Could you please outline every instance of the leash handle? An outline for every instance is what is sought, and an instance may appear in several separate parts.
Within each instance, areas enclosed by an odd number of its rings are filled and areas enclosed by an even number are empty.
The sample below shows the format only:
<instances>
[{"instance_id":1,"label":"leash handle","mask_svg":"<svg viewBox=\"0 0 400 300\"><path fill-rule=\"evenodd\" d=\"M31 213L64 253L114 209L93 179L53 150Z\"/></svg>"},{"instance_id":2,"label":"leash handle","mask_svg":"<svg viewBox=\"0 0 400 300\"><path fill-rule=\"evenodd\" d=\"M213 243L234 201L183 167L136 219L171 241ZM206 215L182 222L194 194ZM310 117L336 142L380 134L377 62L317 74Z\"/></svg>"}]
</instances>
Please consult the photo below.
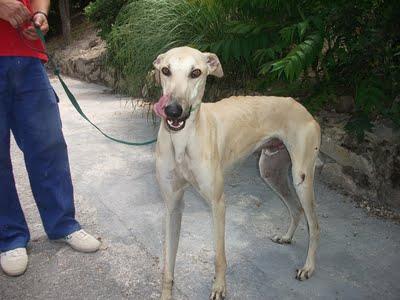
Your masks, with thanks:
<instances>
[{"instance_id":1,"label":"leash handle","mask_svg":"<svg viewBox=\"0 0 400 300\"><path fill-rule=\"evenodd\" d=\"M51 56L45 51L41 51L48 57L49 61L54 67L54 74L56 75L60 82L71 103L78 113L89 123L96 129L104 136L109 139L115 142L127 145L134 146L142 146L151 144L156 142L157 140L156 138L154 139L142 142L133 142L121 140L113 137L109 135L104 132L86 116L72 92L70 91L67 85L62 78L60 74L60 70L55 63ZM35 26L36 32L45 47L45 38L43 33L39 28Z\"/></svg>"},{"instance_id":2,"label":"leash handle","mask_svg":"<svg viewBox=\"0 0 400 300\"><path fill-rule=\"evenodd\" d=\"M37 34L39 37L39 38L45 47L45 37L43 33L40 29L40 27L33 23L33 25Z\"/></svg>"}]
</instances>

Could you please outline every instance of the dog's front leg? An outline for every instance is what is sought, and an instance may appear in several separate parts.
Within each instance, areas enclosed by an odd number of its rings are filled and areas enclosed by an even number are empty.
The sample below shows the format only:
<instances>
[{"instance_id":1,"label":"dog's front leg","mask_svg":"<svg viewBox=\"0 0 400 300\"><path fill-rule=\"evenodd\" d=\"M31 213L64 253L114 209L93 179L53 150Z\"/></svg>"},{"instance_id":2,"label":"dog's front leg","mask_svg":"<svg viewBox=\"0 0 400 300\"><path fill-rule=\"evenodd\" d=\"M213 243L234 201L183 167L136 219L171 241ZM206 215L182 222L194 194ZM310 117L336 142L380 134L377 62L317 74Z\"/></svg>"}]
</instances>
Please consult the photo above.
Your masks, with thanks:
<instances>
[{"instance_id":1,"label":"dog's front leg","mask_svg":"<svg viewBox=\"0 0 400 300\"><path fill-rule=\"evenodd\" d=\"M215 255L215 274L214 281L211 294L209 299L216 300L220 300L225 298L226 292L226 281L225 277L227 265L226 261L225 250L225 201L223 193L219 199L211 201L212 208L212 212L214 231Z\"/></svg>"},{"instance_id":2,"label":"dog's front leg","mask_svg":"<svg viewBox=\"0 0 400 300\"><path fill-rule=\"evenodd\" d=\"M183 196L183 189L179 190L179 191L165 195L166 205L167 207L165 224L166 228L165 229L166 234L165 234L164 257L164 268L163 277L162 300L167 300L172 299L172 291L174 276L174 271L177 251L178 247L181 225L182 213L184 205L182 200Z\"/></svg>"},{"instance_id":3,"label":"dog's front leg","mask_svg":"<svg viewBox=\"0 0 400 300\"><path fill-rule=\"evenodd\" d=\"M225 252L225 208L224 185L224 179L222 173L216 162L214 162L210 165L205 165L199 166L195 173L199 176L195 177L198 184L197 187L200 193L211 206L213 223L213 233L215 253L215 273L214 280L210 297L211 300L221 300L225 298L226 294L226 278L225 280L227 266Z\"/></svg>"},{"instance_id":4,"label":"dog's front leg","mask_svg":"<svg viewBox=\"0 0 400 300\"><path fill-rule=\"evenodd\" d=\"M156 174L162 196L166 206L165 221L165 226L164 259L162 291L161 300L167 300L172 299L172 288L173 284L175 263L179 239L181 224L182 214L184 207L183 195L186 182L176 171L174 161L168 148L163 150L162 146L167 147L166 143L162 144L158 144L156 159Z\"/></svg>"}]
</instances>

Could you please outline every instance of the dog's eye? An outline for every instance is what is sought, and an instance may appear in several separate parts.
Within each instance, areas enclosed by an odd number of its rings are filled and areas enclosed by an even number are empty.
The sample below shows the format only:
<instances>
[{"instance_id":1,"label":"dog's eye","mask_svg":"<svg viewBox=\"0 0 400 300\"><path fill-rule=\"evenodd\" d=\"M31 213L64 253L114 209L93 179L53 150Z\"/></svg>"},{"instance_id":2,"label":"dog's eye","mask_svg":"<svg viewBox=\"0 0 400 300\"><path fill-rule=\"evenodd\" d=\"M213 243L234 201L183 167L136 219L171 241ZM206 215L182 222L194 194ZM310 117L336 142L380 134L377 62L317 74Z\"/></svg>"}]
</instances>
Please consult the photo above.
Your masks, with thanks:
<instances>
[{"instance_id":1,"label":"dog's eye","mask_svg":"<svg viewBox=\"0 0 400 300\"><path fill-rule=\"evenodd\" d=\"M161 70L164 75L166 76L170 76L171 74L171 72L169 68L165 67L164 66Z\"/></svg>"},{"instance_id":2,"label":"dog's eye","mask_svg":"<svg viewBox=\"0 0 400 300\"><path fill-rule=\"evenodd\" d=\"M196 78L200 76L202 72L201 71L200 69L196 69L192 71L190 75L191 78Z\"/></svg>"}]
</instances>

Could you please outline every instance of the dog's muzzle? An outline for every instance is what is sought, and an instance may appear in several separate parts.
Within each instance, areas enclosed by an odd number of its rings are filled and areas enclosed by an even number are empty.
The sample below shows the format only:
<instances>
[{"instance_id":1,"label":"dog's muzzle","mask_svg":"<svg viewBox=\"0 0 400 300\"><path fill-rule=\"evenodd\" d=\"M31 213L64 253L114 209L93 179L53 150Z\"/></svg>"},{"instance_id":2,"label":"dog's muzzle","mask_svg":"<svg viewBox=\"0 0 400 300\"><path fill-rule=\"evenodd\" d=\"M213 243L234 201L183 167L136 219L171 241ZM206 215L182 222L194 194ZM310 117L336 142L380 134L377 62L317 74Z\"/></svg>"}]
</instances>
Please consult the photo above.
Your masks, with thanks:
<instances>
[{"instance_id":1,"label":"dog's muzzle","mask_svg":"<svg viewBox=\"0 0 400 300\"><path fill-rule=\"evenodd\" d=\"M167 117L166 122L168 129L172 130L173 131L178 131L182 130L185 126L186 120L188 118L183 119L179 119L173 120L168 118Z\"/></svg>"},{"instance_id":2,"label":"dog's muzzle","mask_svg":"<svg viewBox=\"0 0 400 300\"><path fill-rule=\"evenodd\" d=\"M176 102L166 105L171 99L171 95L163 95L160 99L154 106L153 108L156 114L164 119L168 129L174 131L178 131L182 130L185 126L186 120L190 117L191 111L190 108L187 112L183 112L182 106Z\"/></svg>"},{"instance_id":3,"label":"dog's muzzle","mask_svg":"<svg viewBox=\"0 0 400 300\"><path fill-rule=\"evenodd\" d=\"M181 105L176 102L172 102L172 103L165 107L166 121L167 126L170 130L177 131L178 131L184 128L187 117L188 114L183 114L183 109Z\"/></svg>"}]
</instances>

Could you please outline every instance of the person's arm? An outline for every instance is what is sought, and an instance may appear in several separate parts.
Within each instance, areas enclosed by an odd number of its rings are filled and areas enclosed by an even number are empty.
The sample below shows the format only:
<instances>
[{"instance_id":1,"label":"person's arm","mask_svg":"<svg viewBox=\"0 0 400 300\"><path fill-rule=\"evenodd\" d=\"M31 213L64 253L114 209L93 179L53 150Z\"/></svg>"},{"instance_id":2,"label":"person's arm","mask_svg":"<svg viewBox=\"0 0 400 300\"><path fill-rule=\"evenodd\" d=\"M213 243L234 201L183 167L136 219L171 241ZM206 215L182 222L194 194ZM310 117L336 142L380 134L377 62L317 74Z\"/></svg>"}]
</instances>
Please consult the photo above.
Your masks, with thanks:
<instances>
[{"instance_id":1,"label":"person's arm","mask_svg":"<svg viewBox=\"0 0 400 300\"><path fill-rule=\"evenodd\" d=\"M32 10L32 16L33 14L32 20L35 26L40 28L41 31L45 34L49 31L49 26L47 18L50 6L50 0L32 0L31 4ZM39 38L33 26L29 27L23 31L23 34L27 39L32 40L36 40Z\"/></svg>"},{"instance_id":2,"label":"person's arm","mask_svg":"<svg viewBox=\"0 0 400 300\"><path fill-rule=\"evenodd\" d=\"M32 13L34 14L37 12L44 12L47 16L49 11L50 5L50 0L33 0L31 1Z\"/></svg>"},{"instance_id":3,"label":"person's arm","mask_svg":"<svg viewBox=\"0 0 400 300\"><path fill-rule=\"evenodd\" d=\"M0 0L0 19L2 19L10 23L14 28L18 28L19 27L29 20L31 16L29 11L22 2L21 2L17 0Z\"/></svg>"}]
</instances>

